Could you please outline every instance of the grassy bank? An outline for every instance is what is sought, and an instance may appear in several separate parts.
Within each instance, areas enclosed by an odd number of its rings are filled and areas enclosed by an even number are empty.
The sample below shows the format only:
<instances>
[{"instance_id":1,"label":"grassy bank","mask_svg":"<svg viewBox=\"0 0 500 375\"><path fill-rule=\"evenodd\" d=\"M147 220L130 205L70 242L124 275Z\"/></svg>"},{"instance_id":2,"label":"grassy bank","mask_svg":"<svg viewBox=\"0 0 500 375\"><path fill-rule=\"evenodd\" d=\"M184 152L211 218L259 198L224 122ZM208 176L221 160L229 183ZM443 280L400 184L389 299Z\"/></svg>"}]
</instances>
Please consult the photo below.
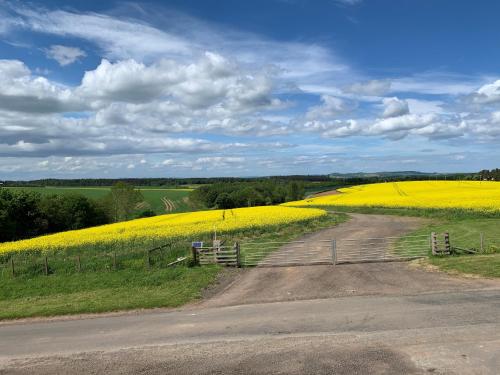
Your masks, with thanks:
<instances>
[{"instance_id":1,"label":"grassy bank","mask_svg":"<svg viewBox=\"0 0 500 375\"><path fill-rule=\"evenodd\" d=\"M496 254L482 255L466 255L447 257L446 258L432 257L429 259L429 263L434 265L447 272L468 274L489 277L500 278L500 254Z\"/></svg>"},{"instance_id":2,"label":"grassy bank","mask_svg":"<svg viewBox=\"0 0 500 375\"><path fill-rule=\"evenodd\" d=\"M434 232L441 234L447 231L450 235L450 242L451 246L465 249L472 249L481 253L479 254L468 254L445 256L430 256L428 262L447 272L454 272L472 274L488 277L500 277L500 219L490 218L463 218L461 219L453 218L450 220L436 220L414 232L412 235L427 234Z\"/></svg>"},{"instance_id":3,"label":"grassy bank","mask_svg":"<svg viewBox=\"0 0 500 375\"><path fill-rule=\"evenodd\" d=\"M200 297L203 290L214 282L222 268L215 266L191 267L183 265L172 268L164 268L165 264L179 256L189 255L189 244L185 243L167 249L163 256L152 259L151 269L147 270L144 261L144 252L131 253L126 257L118 257L117 269L114 269L112 259L106 256L82 259L82 272L76 272L74 259L66 257L50 259L50 272L48 276L43 275L43 257L38 260L38 268L26 269L24 273L18 270L19 274L13 278L7 263L0 274L0 319L8 319L39 316L50 316L67 314L90 313L157 307L176 307ZM285 241L294 239L306 233L310 233L346 220L346 215L326 215L328 216L306 222L301 222L278 227L269 227L251 231L236 232L222 238L229 243L236 241ZM211 240L204 237L205 242Z\"/></svg>"}]
</instances>

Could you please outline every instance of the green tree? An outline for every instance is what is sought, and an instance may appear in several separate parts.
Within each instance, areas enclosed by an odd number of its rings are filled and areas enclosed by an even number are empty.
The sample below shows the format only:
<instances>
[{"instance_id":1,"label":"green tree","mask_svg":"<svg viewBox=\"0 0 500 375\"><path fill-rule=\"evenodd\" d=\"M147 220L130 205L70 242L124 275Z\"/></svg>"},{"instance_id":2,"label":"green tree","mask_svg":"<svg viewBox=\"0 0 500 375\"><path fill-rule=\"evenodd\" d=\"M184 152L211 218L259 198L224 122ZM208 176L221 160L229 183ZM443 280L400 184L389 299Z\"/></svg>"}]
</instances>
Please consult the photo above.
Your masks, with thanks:
<instances>
[{"instance_id":1,"label":"green tree","mask_svg":"<svg viewBox=\"0 0 500 375\"><path fill-rule=\"evenodd\" d=\"M25 191L13 192L1 187L0 192L0 225L1 231L0 237L4 241L32 237L44 233L46 226L46 222L44 221L39 209L40 193Z\"/></svg>"},{"instance_id":2,"label":"green tree","mask_svg":"<svg viewBox=\"0 0 500 375\"><path fill-rule=\"evenodd\" d=\"M304 185L296 181L292 181L288 186L288 191L287 200L290 201L294 201L302 199L305 193Z\"/></svg>"},{"instance_id":3,"label":"green tree","mask_svg":"<svg viewBox=\"0 0 500 375\"><path fill-rule=\"evenodd\" d=\"M42 198L39 205L41 213L48 223L47 232L54 232L78 229L104 224L108 222L107 216L103 207L99 206L97 202L80 194L54 194Z\"/></svg>"},{"instance_id":4,"label":"green tree","mask_svg":"<svg viewBox=\"0 0 500 375\"><path fill-rule=\"evenodd\" d=\"M235 204L233 200L229 194L225 193L220 193L222 194L219 194L215 202L216 206L220 209L230 209L235 207Z\"/></svg>"},{"instance_id":5,"label":"green tree","mask_svg":"<svg viewBox=\"0 0 500 375\"><path fill-rule=\"evenodd\" d=\"M144 198L141 192L133 186L123 182L118 182L111 187L110 192L104 199L104 204L111 220L115 222L122 221L132 218L135 210L138 203L142 202Z\"/></svg>"}]
</instances>

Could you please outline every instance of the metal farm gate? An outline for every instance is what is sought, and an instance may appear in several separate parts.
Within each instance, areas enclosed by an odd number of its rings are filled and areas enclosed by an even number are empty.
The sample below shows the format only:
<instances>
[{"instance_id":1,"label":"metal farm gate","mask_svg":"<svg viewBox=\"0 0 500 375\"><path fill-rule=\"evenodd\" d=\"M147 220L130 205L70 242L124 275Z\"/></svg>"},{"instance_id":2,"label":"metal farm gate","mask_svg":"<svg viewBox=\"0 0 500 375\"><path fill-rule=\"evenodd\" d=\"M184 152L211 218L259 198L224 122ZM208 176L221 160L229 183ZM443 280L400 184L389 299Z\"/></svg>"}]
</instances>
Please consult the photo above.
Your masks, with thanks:
<instances>
[{"instance_id":1,"label":"metal farm gate","mask_svg":"<svg viewBox=\"0 0 500 375\"><path fill-rule=\"evenodd\" d=\"M334 240L323 240L321 241L305 241L246 243L242 243L240 248L241 254L241 264L245 266L272 267L277 266L321 265L324 264L329 265L333 264Z\"/></svg>"},{"instance_id":2,"label":"metal farm gate","mask_svg":"<svg viewBox=\"0 0 500 375\"><path fill-rule=\"evenodd\" d=\"M375 262L409 260L428 256L430 248L430 235L414 235L416 236L396 237L362 238L340 239L336 241L335 264L350 263Z\"/></svg>"},{"instance_id":3,"label":"metal farm gate","mask_svg":"<svg viewBox=\"0 0 500 375\"><path fill-rule=\"evenodd\" d=\"M269 242L250 242L236 243L231 246L222 246L219 240L212 246L202 246L193 247L193 257L196 263L201 265L216 264L239 267L244 266L271 267L281 266L330 265L348 263L403 261L428 256L431 244L431 235L416 235L403 237L355 238L307 241Z\"/></svg>"}]
</instances>

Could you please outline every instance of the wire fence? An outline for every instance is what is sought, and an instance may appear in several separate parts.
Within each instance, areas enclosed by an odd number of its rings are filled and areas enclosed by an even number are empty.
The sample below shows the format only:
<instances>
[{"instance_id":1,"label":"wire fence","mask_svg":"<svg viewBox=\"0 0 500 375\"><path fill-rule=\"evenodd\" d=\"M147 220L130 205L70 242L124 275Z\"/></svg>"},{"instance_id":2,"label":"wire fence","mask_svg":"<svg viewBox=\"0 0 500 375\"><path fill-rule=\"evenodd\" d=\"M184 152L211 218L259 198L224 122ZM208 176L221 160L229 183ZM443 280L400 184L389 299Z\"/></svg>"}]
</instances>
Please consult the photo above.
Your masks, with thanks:
<instances>
[{"instance_id":1,"label":"wire fence","mask_svg":"<svg viewBox=\"0 0 500 375\"><path fill-rule=\"evenodd\" d=\"M73 274L85 272L96 272L113 271L125 269L135 269L140 270L165 267L177 264L179 259L187 259L189 247L188 242L178 242L176 243L166 243L145 250L138 248L93 249L94 251L67 252L62 250L58 251L44 252L28 251L8 254L0 257L0 277L35 276L57 274Z\"/></svg>"},{"instance_id":2,"label":"wire fence","mask_svg":"<svg viewBox=\"0 0 500 375\"><path fill-rule=\"evenodd\" d=\"M464 251L472 253L477 253L488 254L495 253L500 251L500 234L492 234L478 233L470 234L466 233L458 234L454 233L450 235L450 242L451 248L457 252Z\"/></svg>"},{"instance_id":3,"label":"wire fence","mask_svg":"<svg viewBox=\"0 0 500 375\"><path fill-rule=\"evenodd\" d=\"M103 272L127 269L144 270L167 267L187 262L192 258L194 262L202 265L214 263L229 266L252 266L310 264L332 264L362 261L377 261L407 259L429 256L431 247L432 235L417 235L415 236L372 238L359 238L318 241L258 242L237 242L232 246L205 246L198 249L198 258L193 257L191 243L186 240L160 244L144 249L144 244L138 244L134 247L125 247L121 245L110 247L96 247L82 251L27 251L0 255L0 278L6 277L35 276L57 274L75 274L89 272ZM448 238L450 250L449 254L490 254L500 252L500 234L472 233L452 233ZM204 243L211 243L206 238Z\"/></svg>"}]
</instances>

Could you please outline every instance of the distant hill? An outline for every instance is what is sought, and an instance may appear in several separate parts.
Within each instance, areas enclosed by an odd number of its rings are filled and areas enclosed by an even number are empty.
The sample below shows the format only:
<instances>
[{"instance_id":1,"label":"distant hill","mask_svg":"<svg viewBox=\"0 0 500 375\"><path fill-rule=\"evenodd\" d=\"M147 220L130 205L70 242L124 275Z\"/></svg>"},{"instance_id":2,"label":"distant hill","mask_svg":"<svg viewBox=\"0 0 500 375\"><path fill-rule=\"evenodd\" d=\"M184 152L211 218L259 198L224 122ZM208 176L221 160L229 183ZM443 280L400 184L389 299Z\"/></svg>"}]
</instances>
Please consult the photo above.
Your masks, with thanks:
<instances>
[{"instance_id":1,"label":"distant hill","mask_svg":"<svg viewBox=\"0 0 500 375\"><path fill-rule=\"evenodd\" d=\"M393 171L389 172L366 172L344 173L333 173L329 174L329 177L334 178L387 178L402 177L417 176L421 177L428 176L445 176L450 174L432 172L432 173L423 172L415 171Z\"/></svg>"}]
</instances>

